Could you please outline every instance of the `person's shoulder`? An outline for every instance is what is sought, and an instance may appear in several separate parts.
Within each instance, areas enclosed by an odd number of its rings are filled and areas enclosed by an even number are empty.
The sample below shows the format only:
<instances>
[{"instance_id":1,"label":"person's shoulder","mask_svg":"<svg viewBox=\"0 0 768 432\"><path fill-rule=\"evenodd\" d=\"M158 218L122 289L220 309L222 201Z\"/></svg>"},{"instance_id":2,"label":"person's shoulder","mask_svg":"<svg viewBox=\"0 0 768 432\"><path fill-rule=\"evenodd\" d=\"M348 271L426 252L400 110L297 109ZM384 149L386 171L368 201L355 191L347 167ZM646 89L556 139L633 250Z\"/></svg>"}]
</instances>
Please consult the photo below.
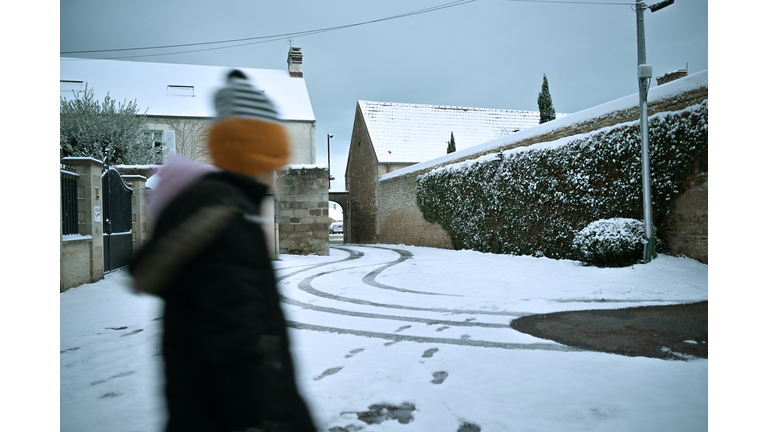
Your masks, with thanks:
<instances>
[{"instance_id":1,"label":"person's shoulder","mask_svg":"<svg viewBox=\"0 0 768 432\"><path fill-rule=\"evenodd\" d=\"M267 190L266 186L260 183L251 177L234 172L222 170L207 175L200 179L193 187L193 194L208 201L209 199L215 202L228 201L247 202L259 204L265 195Z\"/></svg>"}]
</instances>

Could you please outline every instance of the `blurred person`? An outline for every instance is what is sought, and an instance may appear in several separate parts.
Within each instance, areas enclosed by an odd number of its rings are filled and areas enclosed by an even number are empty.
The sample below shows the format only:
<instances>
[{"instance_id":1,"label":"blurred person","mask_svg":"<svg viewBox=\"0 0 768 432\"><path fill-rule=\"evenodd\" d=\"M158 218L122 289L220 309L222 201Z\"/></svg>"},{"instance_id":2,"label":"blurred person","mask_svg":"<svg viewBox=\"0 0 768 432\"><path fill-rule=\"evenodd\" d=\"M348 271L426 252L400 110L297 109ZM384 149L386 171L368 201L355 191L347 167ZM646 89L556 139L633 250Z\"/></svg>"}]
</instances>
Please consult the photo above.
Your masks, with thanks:
<instances>
[{"instance_id":1,"label":"blurred person","mask_svg":"<svg viewBox=\"0 0 768 432\"><path fill-rule=\"evenodd\" d=\"M281 308L273 269L258 211L268 188L256 178L271 177L276 169L286 164L289 156L287 136L272 102L252 86L242 72L233 69L228 75L226 85L216 93L217 118L210 131L208 145L214 166L200 164L178 156L156 174L161 178L150 204L149 215L153 222L152 237L137 254L130 267L135 292L159 295L164 301L162 348L168 418L165 432L261 432L316 431L311 415L297 388L284 315Z\"/></svg>"}]
</instances>

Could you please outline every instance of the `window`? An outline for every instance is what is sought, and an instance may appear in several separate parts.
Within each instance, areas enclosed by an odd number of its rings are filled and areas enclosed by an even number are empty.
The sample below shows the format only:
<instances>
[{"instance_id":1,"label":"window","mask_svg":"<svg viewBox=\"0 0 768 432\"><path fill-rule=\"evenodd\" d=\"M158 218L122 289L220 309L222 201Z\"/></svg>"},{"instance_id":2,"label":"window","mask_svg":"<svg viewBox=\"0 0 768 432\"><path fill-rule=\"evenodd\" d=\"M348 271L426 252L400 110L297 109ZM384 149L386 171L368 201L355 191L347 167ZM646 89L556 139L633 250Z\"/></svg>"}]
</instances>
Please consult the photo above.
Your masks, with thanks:
<instances>
[{"instance_id":1,"label":"window","mask_svg":"<svg viewBox=\"0 0 768 432\"><path fill-rule=\"evenodd\" d=\"M71 95L73 91L77 93L83 91L84 87L84 81L66 80L60 80L60 93L68 95Z\"/></svg>"},{"instance_id":2,"label":"window","mask_svg":"<svg viewBox=\"0 0 768 432\"><path fill-rule=\"evenodd\" d=\"M168 85L166 91L166 95L169 96L194 97L195 96L194 91L194 86L182 85Z\"/></svg>"},{"instance_id":3,"label":"window","mask_svg":"<svg viewBox=\"0 0 768 432\"><path fill-rule=\"evenodd\" d=\"M163 131L155 130L145 131L145 136L147 136L151 139L154 144L154 147L158 147L163 145Z\"/></svg>"}]
</instances>

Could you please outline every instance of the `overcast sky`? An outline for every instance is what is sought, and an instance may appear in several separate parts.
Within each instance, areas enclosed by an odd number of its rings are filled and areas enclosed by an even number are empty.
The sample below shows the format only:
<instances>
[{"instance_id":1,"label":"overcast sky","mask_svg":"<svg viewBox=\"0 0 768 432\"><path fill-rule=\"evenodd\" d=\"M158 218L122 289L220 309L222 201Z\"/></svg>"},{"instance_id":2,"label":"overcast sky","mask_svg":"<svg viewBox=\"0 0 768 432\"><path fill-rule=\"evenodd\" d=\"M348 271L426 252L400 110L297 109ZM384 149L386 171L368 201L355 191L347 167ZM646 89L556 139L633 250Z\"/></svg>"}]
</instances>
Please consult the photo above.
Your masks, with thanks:
<instances>
[{"instance_id":1,"label":"overcast sky","mask_svg":"<svg viewBox=\"0 0 768 432\"><path fill-rule=\"evenodd\" d=\"M286 34L294 34L291 44L302 48L304 75L317 121L317 163L327 164L327 134L331 133L333 191L345 190L343 178L357 100L427 104L538 111L537 99L545 73L556 112L572 113L636 93L637 27L631 0L518 1L514 0L449 1L445 0L381 0L181 1L134 0L130 2L62 0L60 4L60 51L63 56L274 69L285 69L289 42ZM677 0L670 7L645 15L647 60L656 76L687 67L690 74L708 69L708 2L699 0ZM135 48L235 40L273 35L277 37L220 44L196 45L160 49L77 53L71 51ZM308 35L300 33L378 20L444 5L451 6L424 13Z\"/></svg>"}]
</instances>

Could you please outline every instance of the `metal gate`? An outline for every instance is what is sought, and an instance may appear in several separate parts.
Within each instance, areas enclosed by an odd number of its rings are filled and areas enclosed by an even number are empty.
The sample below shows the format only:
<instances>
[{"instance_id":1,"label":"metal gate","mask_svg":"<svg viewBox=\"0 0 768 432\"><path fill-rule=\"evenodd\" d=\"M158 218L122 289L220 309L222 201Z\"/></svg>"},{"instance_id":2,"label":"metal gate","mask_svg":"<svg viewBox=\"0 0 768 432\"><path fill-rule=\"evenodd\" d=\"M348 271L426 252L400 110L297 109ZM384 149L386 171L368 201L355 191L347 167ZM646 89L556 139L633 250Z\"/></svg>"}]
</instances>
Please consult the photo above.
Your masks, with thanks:
<instances>
[{"instance_id":1,"label":"metal gate","mask_svg":"<svg viewBox=\"0 0 768 432\"><path fill-rule=\"evenodd\" d=\"M104 272L112 271L128 265L132 258L132 221L131 202L133 190L125 183L120 174L114 167L109 166L109 157L107 156L104 166L105 170L102 176L102 214L104 222Z\"/></svg>"}]
</instances>

